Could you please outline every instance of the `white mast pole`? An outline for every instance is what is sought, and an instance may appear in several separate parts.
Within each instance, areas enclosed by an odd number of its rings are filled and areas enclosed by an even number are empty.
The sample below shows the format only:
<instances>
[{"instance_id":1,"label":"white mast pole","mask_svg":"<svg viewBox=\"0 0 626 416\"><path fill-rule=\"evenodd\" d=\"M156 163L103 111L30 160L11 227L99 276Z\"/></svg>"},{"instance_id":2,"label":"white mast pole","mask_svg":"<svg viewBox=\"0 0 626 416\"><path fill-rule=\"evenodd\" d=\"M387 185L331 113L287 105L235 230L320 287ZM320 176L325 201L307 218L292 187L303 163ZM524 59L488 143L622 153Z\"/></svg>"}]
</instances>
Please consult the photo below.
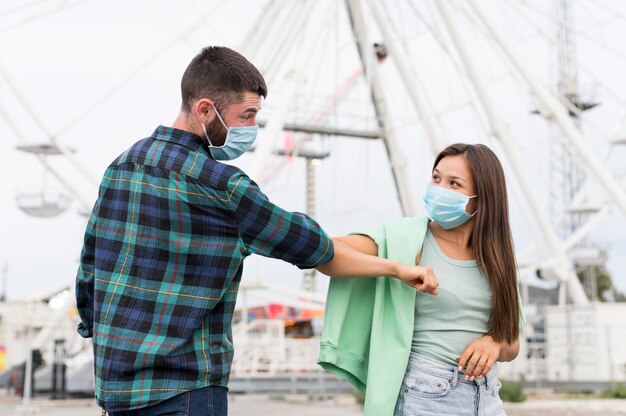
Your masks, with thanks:
<instances>
[{"instance_id":1,"label":"white mast pole","mask_svg":"<svg viewBox=\"0 0 626 416\"><path fill-rule=\"evenodd\" d=\"M465 67L466 73L474 88L485 112L489 118L491 133L500 141L533 212L552 251L556 255L558 267L555 269L563 285L566 283L571 298L577 304L587 304L588 300L562 245L550 223L546 214L542 211L540 200L526 175L524 171L524 164L521 159L518 151L509 137L506 126L496 110L496 106L494 105L480 76L477 66L469 53L470 48L464 43L448 10L446 2L440 1L434 1L437 6L454 44ZM563 296L560 301L564 301Z\"/></svg>"},{"instance_id":2,"label":"white mast pole","mask_svg":"<svg viewBox=\"0 0 626 416\"><path fill-rule=\"evenodd\" d=\"M372 100L380 128L383 132L383 137L400 202L403 215L408 216L416 215L410 194L405 171L406 161L399 148L391 124L391 120L388 114L386 101L384 95L384 89L379 77L373 49L370 42L361 7L362 3L357 0L346 0L346 6L350 19L351 26L357 43L357 47L366 78L369 82Z\"/></svg>"},{"instance_id":3,"label":"white mast pole","mask_svg":"<svg viewBox=\"0 0 626 416\"><path fill-rule=\"evenodd\" d=\"M26 345L26 357L24 369L24 374L23 397L21 410L25 412L33 410L30 405L32 394L33 362L32 358L33 348L32 339L33 335L33 331L31 319L33 315L33 307L32 302L29 302L28 307L28 315Z\"/></svg>"},{"instance_id":4,"label":"white mast pole","mask_svg":"<svg viewBox=\"0 0 626 416\"><path fill-rule=\"evenodd\" d=\"M437 126L434 115L432 113L425 97L420 91L415 83L416 76L410 66L406 58L407 54L397 43L388 26L388 22L383 18L378 6L374 0L369 0L369 5L374 17L383 37L385 45L393 59L400 74L406 89L425 128L434 156L445 147L446 141Z\"/></svg>"},{"instance_id":5,"label":"white mast pole","mask_svg":"<svg viewBox=\"0 0 626 416\"><path fill-rule=\"evenodd\" d=\"M286 76L288 81L286 90L281 97L279 102L271 117L256 142L257 146L254 153L255 163L250 171L250 175L256 182L261 182L263 173L266 169L268 161L271 156L276 140L283 130L289 108L299 89L306 81L305 70L312 55L311 51L318 37L317 28L311 21L313 19L309 19L304 22L304 36L293 67ZM324 11L329 10L332 3L327 0L318 2ZM315 0L308 0L301 7L310 11ZM296 36L295 32L292 36Z\"/></svg>"},{"instance_id":6,"label":"white mast pole","mask_svg":"<svg viewBox=\"0 0 626 416\"><path fill-rule=\"evenodd\" d=\"M252 62L258 60L256 55L261 47L262 43L266 40L264 36L268 33L270 29L275 23L277 17L281 9L287 6L281 1L271 0L259 15L254 25L245 37L239 49L240 53Z\"/></svg>"},{"instance_id":7,"label":"white mast pole","mask_svg":"<svg viewBox=\"0 0 626 416\"><path fill-rule=\"evenodd\" d=\"M263 62L262 70L263 76L268 80L273 80L276 76L280 68L285 60L288 53L293 47L295 41L302 32L304 27L312 23L307 23L311 16L315 3L311 1L303 5L294 2L295 16L289 21L286 33L286 39L279 39L274 42L277 49L270 56L270 62Z\"/></svg>"}]
</instances>

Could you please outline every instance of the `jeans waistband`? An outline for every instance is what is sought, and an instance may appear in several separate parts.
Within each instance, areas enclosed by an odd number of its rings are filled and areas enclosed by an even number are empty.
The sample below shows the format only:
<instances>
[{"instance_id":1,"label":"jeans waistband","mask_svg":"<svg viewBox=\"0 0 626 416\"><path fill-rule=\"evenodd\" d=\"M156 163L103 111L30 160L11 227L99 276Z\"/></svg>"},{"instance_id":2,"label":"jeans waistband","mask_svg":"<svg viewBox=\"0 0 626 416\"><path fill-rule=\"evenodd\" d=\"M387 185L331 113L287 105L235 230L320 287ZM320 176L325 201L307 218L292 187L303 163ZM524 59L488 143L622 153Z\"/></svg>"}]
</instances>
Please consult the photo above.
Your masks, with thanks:
<instances>
[{"instance_id":1,"label":"jeans waistband","mask_svg":"<svg viewBox=\"0 0 626 416\"><path fill-rule=\"evenodd\" d=\"M459 382L475 384L485 384L489 388L497 382L498 382L498 368L496 362L486 376L481 379L475 379L474 381L464 380L465 372L464 370L459 370L457 366L453 366L441 363L427 357L411 352L408 365L413 368L433 375L437 375L451 378L452 384L454 387Z\"/></svg>"}]
</instances>

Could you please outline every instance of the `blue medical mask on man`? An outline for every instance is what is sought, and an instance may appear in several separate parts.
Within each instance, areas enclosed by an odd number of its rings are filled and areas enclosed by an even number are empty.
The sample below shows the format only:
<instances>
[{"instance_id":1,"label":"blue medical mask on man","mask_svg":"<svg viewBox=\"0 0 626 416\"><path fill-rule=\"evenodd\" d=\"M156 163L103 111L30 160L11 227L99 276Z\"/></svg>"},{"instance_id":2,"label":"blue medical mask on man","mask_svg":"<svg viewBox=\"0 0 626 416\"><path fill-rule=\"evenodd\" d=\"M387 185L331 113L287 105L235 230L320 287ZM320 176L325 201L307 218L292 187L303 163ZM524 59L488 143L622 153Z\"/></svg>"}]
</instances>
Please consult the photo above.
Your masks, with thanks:
<instances>
[{"instance_id":1,"label":"blue medical mask on man","mask_svg":"<svg viewBox=\"0 0 626 416\"><path fill-rule=\"evenodd\" d=\"M459 226L467 222L477 211L472 214L468 214L465 210L470 199L478 195L470 196L472 197L433 184L429 185L423 198L428 216L431 219L444 229L448 230Z\"/></svg>"},{"instance_id":2,"label":"blue medical mask on man","mask_svg":"<svg viewBox=\"0 0 626 416\"><path fill-rule=\"evenodd\" d=\"M240 156L244 153L251 147L255 140L258 132L259 125L250 126L228 127L225 123L214 105L212 104L215 111L216 115L221 123L227 130L227 134L223 145L217 146L213 144L207 132L206 126L202 124L203 131L209 144L209 151L214 160L232 160Z\"/></svg>"}]
</instances>

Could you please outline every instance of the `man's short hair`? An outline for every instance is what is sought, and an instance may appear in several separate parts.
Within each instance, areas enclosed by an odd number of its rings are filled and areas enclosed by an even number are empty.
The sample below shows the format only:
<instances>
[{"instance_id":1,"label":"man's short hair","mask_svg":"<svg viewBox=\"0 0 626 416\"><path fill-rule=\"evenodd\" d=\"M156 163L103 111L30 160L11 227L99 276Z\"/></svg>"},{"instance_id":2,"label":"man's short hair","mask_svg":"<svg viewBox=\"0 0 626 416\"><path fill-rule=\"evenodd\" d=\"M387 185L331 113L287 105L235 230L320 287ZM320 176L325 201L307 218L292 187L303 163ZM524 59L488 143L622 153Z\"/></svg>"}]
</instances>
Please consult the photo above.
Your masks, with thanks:
<instances>
[{"instance_id":1,"label":"man's short hair","mask_svg":"<svg viewBox=\"0 0 626 416\"><path fill-rule=\"evenodd\" d=\"M220 111L233 102L241 101L243 92L255 92L265 98L267 94L267 88L264 78L256 67L240 54L233 50L225 47L210 46L203 48L201 52L193 58L184 73L181 81L182 111L189 113L194 102L203 98L211 98Z\"/></svg>"}]
</instances>

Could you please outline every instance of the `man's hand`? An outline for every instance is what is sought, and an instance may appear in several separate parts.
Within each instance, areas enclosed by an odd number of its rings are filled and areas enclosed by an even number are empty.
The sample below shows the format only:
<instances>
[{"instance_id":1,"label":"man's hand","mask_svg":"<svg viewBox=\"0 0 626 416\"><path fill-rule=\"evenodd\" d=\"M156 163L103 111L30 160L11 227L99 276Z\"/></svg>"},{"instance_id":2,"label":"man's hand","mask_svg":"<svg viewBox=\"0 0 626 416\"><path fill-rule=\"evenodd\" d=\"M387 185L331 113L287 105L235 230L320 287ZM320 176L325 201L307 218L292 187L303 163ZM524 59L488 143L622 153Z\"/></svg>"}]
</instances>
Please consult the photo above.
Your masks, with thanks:
<instances>
[{"instance_id":1,"label":"man's hand","mask_svg":"<svg viewBox=\"0 0 626 416\"><path fill-rule=\"evenodd\" d=\"M473 341L469 344L458 359L459 366L459 370L465 369L465 379L472 381L477 377L486 376L494 364L498 359L500 355L502 344L493 340L490 335L485 335Z\"/></svg>"},{"instance_id":2,"label":"man's hand","mask_svg":"<svg viewBox=\"0 0 626 416\"><path fill-rule=\"evenodd\" d=\"M399 265L397 277L404 282L418 291L434 295L438 295L438 281L431 267L430 267Z\"/></svg>"}]
</instances>

